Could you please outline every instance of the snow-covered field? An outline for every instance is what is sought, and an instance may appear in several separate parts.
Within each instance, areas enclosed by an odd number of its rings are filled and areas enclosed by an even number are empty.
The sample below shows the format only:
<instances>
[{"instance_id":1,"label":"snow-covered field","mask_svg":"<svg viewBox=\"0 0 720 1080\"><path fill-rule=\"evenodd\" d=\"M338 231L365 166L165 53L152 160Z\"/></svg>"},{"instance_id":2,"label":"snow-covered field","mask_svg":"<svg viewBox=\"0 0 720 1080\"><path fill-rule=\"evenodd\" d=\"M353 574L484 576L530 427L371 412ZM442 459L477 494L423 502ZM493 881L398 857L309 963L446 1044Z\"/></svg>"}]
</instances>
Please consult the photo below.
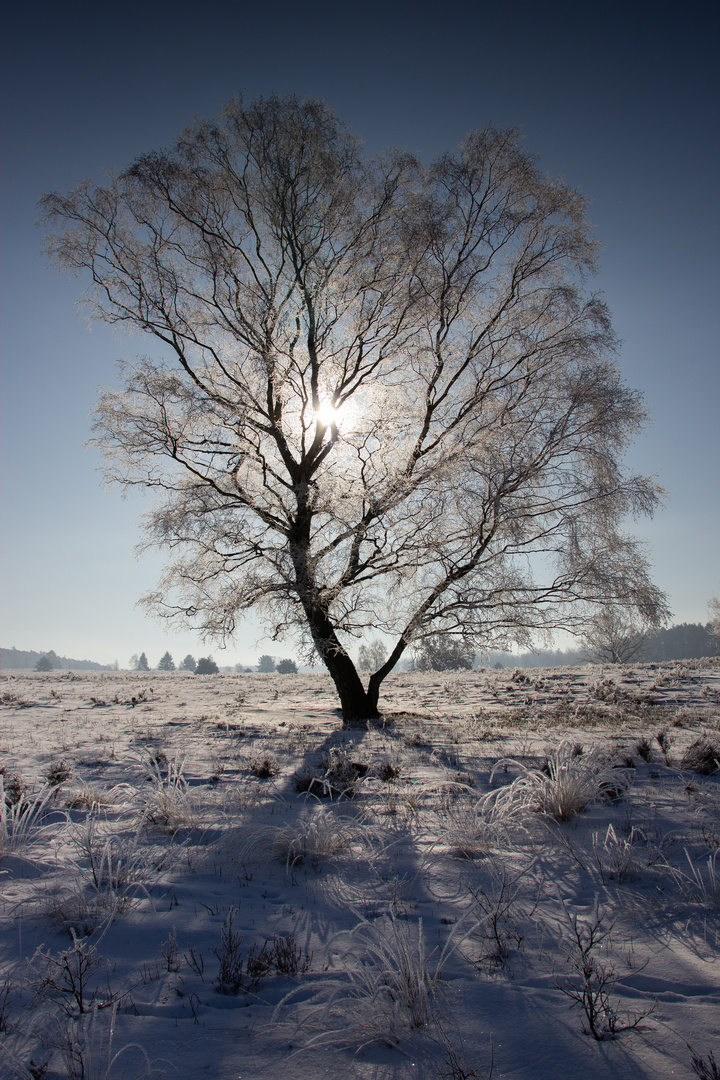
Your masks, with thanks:
<instances>
[{"instance_id":1,"label":"snow-covered field","mask_svg":"<svg viewBox=\"0 0 720 1080\"><path fill-rule=\"evenodd\" d=\"M720 1065L720 772L720 662L704 661L628 667L397 674L388 678L383 699L386 727L342 732L330 680L320 675L195 675L179 673L4 674L0 682L0 768L4 784L0 825L0 1075L10 1077L208 1077L223 1080L438 1077L551 1080L646 1080L713 1075L711 1051ZM701 1060L693 1072L691 1046Z\"/></svg>"}]
</instances>

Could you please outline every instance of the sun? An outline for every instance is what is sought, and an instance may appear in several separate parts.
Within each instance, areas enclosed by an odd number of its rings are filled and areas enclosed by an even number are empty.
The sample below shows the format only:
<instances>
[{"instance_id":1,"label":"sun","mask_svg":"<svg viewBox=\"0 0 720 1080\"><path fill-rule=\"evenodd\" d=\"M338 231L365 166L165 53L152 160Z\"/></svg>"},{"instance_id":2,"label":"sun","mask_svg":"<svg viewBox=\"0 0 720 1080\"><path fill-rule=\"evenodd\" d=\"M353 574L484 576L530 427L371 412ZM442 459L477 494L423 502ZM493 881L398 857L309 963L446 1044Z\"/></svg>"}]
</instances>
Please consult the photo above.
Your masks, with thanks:
<instances>
[{"instance_id":1,"label":"sun","mask_svg":"<svg viewBox=\"0 0 720 1080\"><path fill-rule=\"evenodd\" d=\"M325 427L329 427L338 423L339 411L329 400L325 400L320 405L316 411L315 415L320 424Z\"/></svg>"}]
</instances>

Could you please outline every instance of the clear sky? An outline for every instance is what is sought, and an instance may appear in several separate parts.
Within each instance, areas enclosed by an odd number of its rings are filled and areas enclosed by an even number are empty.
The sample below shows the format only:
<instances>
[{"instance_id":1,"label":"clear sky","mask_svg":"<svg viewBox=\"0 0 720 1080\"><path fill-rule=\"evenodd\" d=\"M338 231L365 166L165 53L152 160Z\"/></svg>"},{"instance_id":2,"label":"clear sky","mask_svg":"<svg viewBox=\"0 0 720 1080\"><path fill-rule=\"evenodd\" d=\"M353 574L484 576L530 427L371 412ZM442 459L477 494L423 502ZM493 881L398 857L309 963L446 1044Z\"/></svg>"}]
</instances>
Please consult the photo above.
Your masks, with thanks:
<instances>
[{"instance_id":1,"label":"clear sky","mask_svg":"<svg viewBox=\"0 0 720 1080\"><path fill-rule=\"evenodd\" d=\"M134 557L143 502L102 489L95 452L85 448L98 386L115 382L114 361L153 349L150 339L117 337L103 325L89 329L74 309L81 285L58 276L43 260L36 205L40 195L125 166L139 153L171 144L193 116L212 117L238 89L248 96L290 92L325 99L374 152L396 144L428 160L485 124L518 126L545 171L562 175L591 199L591 218L604 248L596 287L606 295L623 345L619 361L629 385L643 390L653 422L627 456L636 470L657 475L669 494L665 509L636 529L648 544L657 583L668 592L675 622L707 620L707 599L720 590L720 364L718 356L718 101L716 41L709 5L538 3L488 4L480 0L450 4L369 0L359 5L220 2L187 5L160 1L152 4L17 3L5 17L2 225L2 644L127 665L130 654L145 650L153 665L167 648L175 657L210 652L192 633L169 633L133 605L156 582L161 556ZM220 663L255 663L260 651L292 656L293 648L264 642L251 622L226 653L211 649Z\"/></svg>"}]
</instances>

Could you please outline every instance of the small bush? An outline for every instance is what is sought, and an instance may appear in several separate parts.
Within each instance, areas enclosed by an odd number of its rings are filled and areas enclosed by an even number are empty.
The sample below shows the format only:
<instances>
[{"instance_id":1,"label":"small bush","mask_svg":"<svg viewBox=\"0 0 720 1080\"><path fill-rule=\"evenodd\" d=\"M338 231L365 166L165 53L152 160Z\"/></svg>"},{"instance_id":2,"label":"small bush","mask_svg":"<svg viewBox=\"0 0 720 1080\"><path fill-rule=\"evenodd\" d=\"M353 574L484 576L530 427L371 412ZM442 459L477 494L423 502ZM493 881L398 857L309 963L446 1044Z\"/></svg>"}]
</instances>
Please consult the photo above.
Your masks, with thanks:
<instances>
[{"instance_id":1,"label":"small bush","mask_svg":"<svg viewBox=\"0 0 720 1080\"><path fill-rule=\"evenodd\" d=\"M51 787L57 787L73 776L73 770L71 766L63 760L51 762L46 775L47 784Z\"/></svg>"},{"instance_id":2,"label":"small bush","mask_svg":"<svg viewBox=\"0 0 720 1080\"><path fill-rule=\"evenodd\" d=\"M401 766L389 762L383 762L377 771L378 779L386 783L393 782L398 779L401 773Z\"/></svg>"},{"instance_id":3,"label":"small bush","mask_svg":"<svg viewBox=\"0 0 720 1080\"><path fill-rule=\"evenodd\" d=\"M237 909L231 908L221 929L221 948L213 950L220 964L215 986L219 993L236 994L256 986L261 979L274 972L288 976L306 973L311 967L312 955L303 952L291 935L284 937L274 936L271 944L267 938L262 946L253 945L245 958L241 950L243 935L241 931L234 931L233 924ZM201 968L193 956L196 971Z\"/></svg>"},{"instance_id":4,"label":"small bush","mask_svg":"<svg viewBox=\"0 0 720 1080\"><path fill-rule=\"evenodd\" d=\"M273 777L279 773L280 769L280 765L274 758L269 755L253 758L249 766L250 770L255 777L262 779L268 779Z\"/></svg>"},{"instance_id":5,"label":"small bush","mask_svg":"<svg viewBox=\"0 0 720 1080\"><path fill-rule=\"evenodd\" d=\"M563 904L570 928L567 957L568 973L565 978L556 980L556 986L574 1005L583 1011L587 1025L582 1030L599 1042L609 1037L614 1040L620 1032L636 1029L655 1008L656 1003L639 1013L621 1015L612 996L621 976L607 959L607 955L612 924L606 926L603 914L597 901L594 912L585 919L568 911Z\"/></svg>"},{"instance_id":6,"label":"small bush","mask_svg":"<svg viewBox=\"0 0 720 1080\"><path fill-rule=\"evenodd\" d=\"M219 970L215 983L217 991L223 994L237 994L242 989L244 958L240 948L243 940L242 931L235 931L232 926L237 909L231 908L226 917L221 932L221 947L214 950L216 956L219 961Z\"/></svg>"},{"instance_id":7,"label":"small bush","mask_svg":"<svg viewBox=\"0 0 720 1080\"><path fill-rule=\"evenodd\" d=\"M3 784L3 798L6 808L10 808L18 804L22 799L28 789L27 784L16 774L8 774L4 767L0 767L0 779Z\"/></svg>"}]
</instances>

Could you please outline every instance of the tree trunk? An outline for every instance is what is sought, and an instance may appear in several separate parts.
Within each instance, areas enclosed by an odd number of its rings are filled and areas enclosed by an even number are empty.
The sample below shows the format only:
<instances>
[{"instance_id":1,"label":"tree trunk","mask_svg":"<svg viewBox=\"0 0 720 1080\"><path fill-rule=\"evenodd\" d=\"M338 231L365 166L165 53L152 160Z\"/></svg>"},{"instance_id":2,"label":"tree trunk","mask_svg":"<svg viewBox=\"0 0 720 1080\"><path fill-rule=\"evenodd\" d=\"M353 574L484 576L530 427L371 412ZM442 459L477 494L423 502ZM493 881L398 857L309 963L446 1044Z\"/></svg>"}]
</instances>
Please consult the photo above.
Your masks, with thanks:
<instances>
[{"instance_id":1,"label":"tree trunk","mask_svg":"<svg viewBox=\"0 0 720 1080\"><path fill-rule=\"evenodd\" d=\"M378 717L377 700L376 694L374 704L366 691L350 657L343 651L330 651L322 658L333 680L340 699L344 728L359 727L367 727L368 721Z\"/></svg>"},{"instance_id":2,"label":"tree trunk","mask_svg":"<svg viewBox=\"0 0 720 1080\"><path fill-rule=\"evenodd\" d=\"M303 605L316 649L331 675L340 699L344 727L367 727L367 721L375 718L379 715L377 707L377 692L372 697L366 692L352 660L337 637L335 630L327 614L320 605L305 598Z\"/></svg>"}]
</instances>

